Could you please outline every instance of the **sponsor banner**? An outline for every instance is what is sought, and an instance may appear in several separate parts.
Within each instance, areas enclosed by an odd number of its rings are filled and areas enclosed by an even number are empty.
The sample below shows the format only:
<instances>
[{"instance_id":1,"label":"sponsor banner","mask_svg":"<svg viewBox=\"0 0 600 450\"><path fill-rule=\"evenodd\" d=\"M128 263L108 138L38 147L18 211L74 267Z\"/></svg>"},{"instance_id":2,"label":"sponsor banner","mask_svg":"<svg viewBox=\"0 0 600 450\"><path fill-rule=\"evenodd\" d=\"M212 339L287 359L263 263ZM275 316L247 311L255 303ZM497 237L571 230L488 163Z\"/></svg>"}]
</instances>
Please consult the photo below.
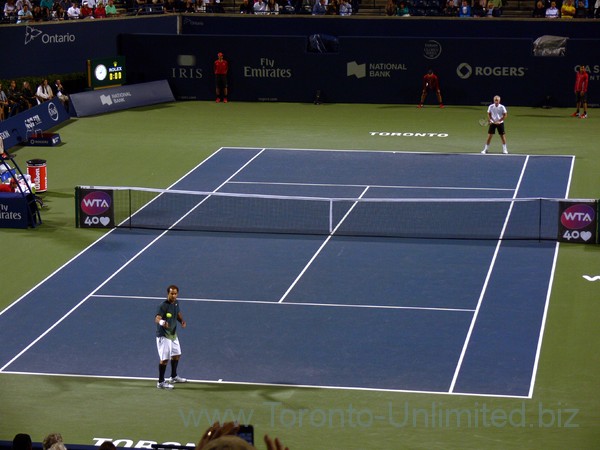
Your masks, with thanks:
<instances>
[{"instance_id":1,"label":"sponsor banner","mask_svg":"<svg viewBox=\"0 0 600 450\"><path fill-rule=\"evenodd\" d=\"M445 104L475 105L488 106L496 94L500 94L506 106L568 106L572 104L572 87L579 62L590 60L586 55L594 54L598 40L569 39L565 58L540 58L533 55L530 38L504 39L482 37L476 40L463 38L361 37L343 36L339 38L339 50L328 53L309 52L309 36L181 35L177 36L137 35L122 35L119 51L128 59L128 81L137 82L159 79L168 79L176 99L214 100L215 82L213 63L218 52L223 52L229 64L229 96L231 101L267 101L316 102L318 91L319 102L417 104L420 98L423 76L431 67L440 78L441 91ZM587 68L590 75L590 84L597 83L600 89L600 60L591 62ZM437 105L436 95L430 92L425 105Z\"/></svg>"},{"instance_id":2,"label":"sponsor banner","mask_svg":"<svg viewBox=\"0 0 600 450\"><path fill-rule=\"evenodd\" d=\"M27 228L32 222L31 216L28 207L28 197L18 193L0 193L0 228Z\"/></svg>"},{"instance_id":3,"label":"sponsor banner","mask_svg":"<svg viewBox=\"0 0 600 450\"><path fill-rule=\"evenodd\" d=\"M143 106L175 101L168 82L164 80L151 82L124 86L80 93L71 95L70 98L77 117L81 117L118 111Z\"/></svg>"},{"instance_id":4,"label":"sponsor banner","mask_svg":"<svg viewBox=\"0 0 600 450\"><path fill-rule=\"evenodd\" d=\"M89 188L84 188L78 187L76 190L76 198L78 203L77 207L78 219L77 226L81 228L114 228L114 212L113 191Z\"/></svg>"},{"instance_id":5,"label":"sponsor banner","mask_svg":"<svg viewBox=\"0 0 600 450\"><path fill-rule=\"evenodd\" d=\"M131 33L177 33L177 15L165 15L137 20L115 18L108 20L90 20L55 22L37 22L15 27L0 27L0 42L11 44L2 47L3 60L11 64L3 63L1 79L6 79L33 76L48 76L48 74L57 74L85 72L88 59L105 57L116 54L118 37L125 29Z\"/></svg>"},{"instance_id":6,"label":"sponsor banner","mask_svg":"<svg viewBox=\"0 0 600 450\"><path fill-rule=\"evenodd\" d=\"M59 100L55 98L52 100L33 107L28 110L0 122L0 136L4 142L4 148L8 149L16 145L26 144L30 137L52 128L69 119L69 115Z\"/></svg>"},{"instance_id":7,"label":"sponsor banner","mask_svg":"<svg viewBox=\"0 0 600 450\"><path fill-rule=\"evenodd\" d=\"M585 243L598 243L598 223L597 219L598 207L598 201L561 201L559 205L559 231L558 240L562 242Z\"/></svg>"}]
</instances>

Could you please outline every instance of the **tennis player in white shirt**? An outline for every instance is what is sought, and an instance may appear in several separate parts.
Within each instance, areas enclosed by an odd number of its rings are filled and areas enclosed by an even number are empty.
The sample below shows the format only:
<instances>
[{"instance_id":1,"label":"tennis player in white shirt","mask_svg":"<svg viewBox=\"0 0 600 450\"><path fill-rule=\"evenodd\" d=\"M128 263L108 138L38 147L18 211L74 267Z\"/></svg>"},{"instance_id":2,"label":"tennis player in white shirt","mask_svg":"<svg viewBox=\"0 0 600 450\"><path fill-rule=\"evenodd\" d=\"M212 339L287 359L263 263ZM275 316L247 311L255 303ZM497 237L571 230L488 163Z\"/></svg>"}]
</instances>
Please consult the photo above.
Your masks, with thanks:
<instances>
[{"instance_id":1,"label":"tennis player in white shirt","mask_svg":"<svg viewBox=\"0 0 600 450\"><path fill-rule=\"evenodd\" d=\"M489 106L487 111L489 120L488 137L485 146L481 153L486 154L489 148L489 145L493 136L497 130L502 142L502 154L508 154L506 142L504 122L507 116L507 109L500 103L501 97L497 95L493 98L493 103Z\"/></svg>"}]
</instances>

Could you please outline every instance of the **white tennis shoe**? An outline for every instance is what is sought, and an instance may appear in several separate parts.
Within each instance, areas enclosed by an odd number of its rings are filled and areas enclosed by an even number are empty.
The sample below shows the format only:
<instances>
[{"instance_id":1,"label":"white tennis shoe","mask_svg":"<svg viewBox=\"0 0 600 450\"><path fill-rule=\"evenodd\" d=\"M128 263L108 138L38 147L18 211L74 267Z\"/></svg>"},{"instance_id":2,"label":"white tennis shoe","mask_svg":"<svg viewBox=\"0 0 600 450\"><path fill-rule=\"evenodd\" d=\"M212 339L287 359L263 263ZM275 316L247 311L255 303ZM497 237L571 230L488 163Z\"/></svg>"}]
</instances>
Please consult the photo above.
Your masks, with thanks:
<instances>
[{"instance_id":1,"label":"white tennis shoe","mask_svg":"<svg viewBox=\"0 0 600 450\"><path fill-rule=\"evenodd\" d=\"M168 382L166 381L162 381L164 382L158 382L157 384L157 388L160 389L165 389L169 390L174 388L174 386Z\"/></svg>"},{"instance_id":2,"label":"white tennis shoe","mask_svg":"<svg viewBox=\"0 0 600 450\"><path fill-rule=\"evenodd\" d=\"M176 377L172 377L167 381L170 383L186 383L188 380L185 378L178 376L174 376Z\"/></svg>"}]
</instances>

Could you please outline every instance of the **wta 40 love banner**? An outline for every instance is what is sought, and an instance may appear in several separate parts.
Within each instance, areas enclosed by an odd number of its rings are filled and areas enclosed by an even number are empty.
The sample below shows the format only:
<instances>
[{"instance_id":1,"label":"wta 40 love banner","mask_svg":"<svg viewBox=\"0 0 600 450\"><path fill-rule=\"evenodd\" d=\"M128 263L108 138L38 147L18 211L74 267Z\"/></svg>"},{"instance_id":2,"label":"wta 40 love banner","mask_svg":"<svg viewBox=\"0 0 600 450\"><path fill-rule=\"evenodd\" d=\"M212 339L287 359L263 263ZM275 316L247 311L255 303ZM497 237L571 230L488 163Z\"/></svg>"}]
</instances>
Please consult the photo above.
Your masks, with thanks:
<instances>
[{"instance_id":1,"label":"wta 40 love banner","mask_svg":"<svg viewBox=\"0 0 600 450\"><path fill-rule=\"evenodd\" d=\"M582 200L578 201L575 200L571 201L561 201L559 208L559 231L558 240L562 242L589 243L598 243L598 201L594 200Z\"/></svg>"}]
</instances>

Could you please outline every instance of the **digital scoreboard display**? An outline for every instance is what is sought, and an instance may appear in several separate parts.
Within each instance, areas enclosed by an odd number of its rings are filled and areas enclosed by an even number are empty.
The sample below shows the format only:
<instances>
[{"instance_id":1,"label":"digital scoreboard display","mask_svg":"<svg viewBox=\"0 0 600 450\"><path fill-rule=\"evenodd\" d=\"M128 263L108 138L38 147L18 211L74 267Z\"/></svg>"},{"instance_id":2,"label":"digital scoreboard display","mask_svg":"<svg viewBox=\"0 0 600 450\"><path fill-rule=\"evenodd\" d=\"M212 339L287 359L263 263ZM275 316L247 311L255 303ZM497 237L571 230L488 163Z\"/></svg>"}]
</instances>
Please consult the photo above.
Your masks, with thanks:
<instances>
[{"instance_id":1,"label":"digital scoreboard display","mask_svg":"<svg viewBox=\"0 0 600 450\"><path fill-rule=\"evenodd\" d=\"M117 56L110 58L105 58L91 59L87 61L88 87L94 89L98 89L119 86L126 83L126 77L125 56Z\"/></svg>"}]
</instances>

